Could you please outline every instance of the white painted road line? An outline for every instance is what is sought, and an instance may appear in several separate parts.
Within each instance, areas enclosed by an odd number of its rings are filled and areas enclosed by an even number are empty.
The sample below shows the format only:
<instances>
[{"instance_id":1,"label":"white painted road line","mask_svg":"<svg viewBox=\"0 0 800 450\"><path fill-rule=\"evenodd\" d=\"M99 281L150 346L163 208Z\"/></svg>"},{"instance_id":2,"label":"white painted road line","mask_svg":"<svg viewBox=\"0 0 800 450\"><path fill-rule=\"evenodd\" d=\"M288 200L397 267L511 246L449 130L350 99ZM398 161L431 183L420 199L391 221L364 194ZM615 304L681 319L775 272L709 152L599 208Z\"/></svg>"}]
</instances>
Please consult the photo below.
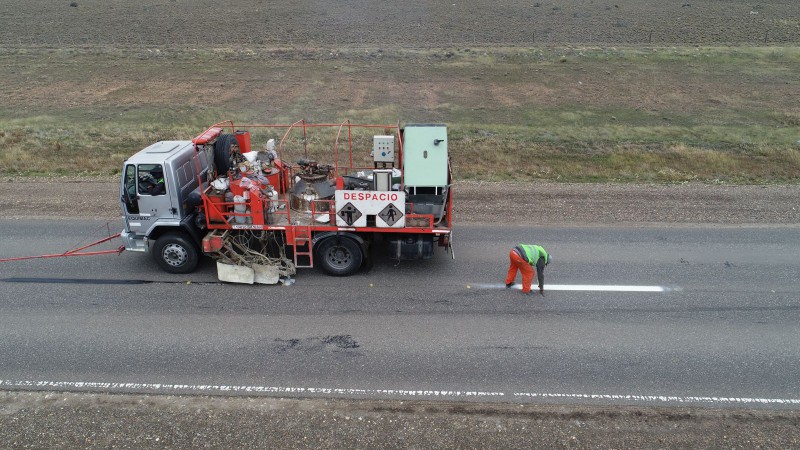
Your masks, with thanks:
<instances>
[{"instance_id":1,"label":"white painted road line","mask_svg":"<svg viewBox=\"0 0 800 450\"><path fill-rule=\"evenodd\" d=\"M673 290L679 290L676 288L669 288L661 286L648 286L626 285L572 285L550 284L545 284L545 291L595 291L618 292L667 292ZM481 289L500 289L507 287L503 284L494 284L474 283L469 286ZM521 290L522 288L521 284L516 284L511 288Z\"/></svg>"},{"instance_id":2,"label":"white painted road line","mask_svg":"<svg viewBox=\"0 0 800 450\"><path fill-rule=\"evenodd\" d=\"M514 393L513 397L551 399L583 400L620 401L672 403L678 403L695 404L699 403L706 404L770 404L793 405L800 405L800 399L761 398L741 397L721 397L699 396L673 396L639 395L599 394L569 394L547 393Z\"/></svg>"},{"instance_id":3,"label":"white painted road line","mask_svg":"<svg viewBox=\"0 0 800 450\"><path fill-rule=\"evenodd\" d=\"M622 285L545 285L545 290L576 291L597 291L620 292L664 292L668 289L661 286L638 286L632 285L628 286Z\"/></svg>"},{"instance_id":4,"label":"white painted road line","mask_svg":"<svg viewBox=\"0 0 800 450\"><path fill-rule=\"evenodd\" d=\"M323 394L357 396L365 396L384 395L408 397L481 397L485 398L494 397L504 397L506 393L496 392L441 390L368 389L309 387L248 386L224 385L199 385L175 384L97 382L0 380L0 389L7 388L31 388L61 390L96 390L113 391L117 390L132 391L154 391L164 393L192 392L206 394L236 393L245 394Z\"/></svg>"},{"instance_id":5,"label":"white painted road line","mask_svg":"<svg viewBox=\"0 0 800 450\"><path fill-rule=\"evenodd\" d=\"M445 399L464 398L477 398L501 400L511 399L516 400L532 399L577 401L581 400L638 403L693 404L718 405L779 405L800 406L800 399L790 398L724 397L706 396L677 396L622 394L585 394L517 392L511 393L497 392L421 389L417 390L399 389L361 389L339 388L217 385L162 384L144 383L92 382L56 381L0 380L0 389L27 389L69 391L81 390L115 392L157 392L163 394L193 393L206 395L221 394L245 394L313 395L317 396L336 395L355 397L383 396L424 399L439 398Z\"/></svg>"}]
</instances>

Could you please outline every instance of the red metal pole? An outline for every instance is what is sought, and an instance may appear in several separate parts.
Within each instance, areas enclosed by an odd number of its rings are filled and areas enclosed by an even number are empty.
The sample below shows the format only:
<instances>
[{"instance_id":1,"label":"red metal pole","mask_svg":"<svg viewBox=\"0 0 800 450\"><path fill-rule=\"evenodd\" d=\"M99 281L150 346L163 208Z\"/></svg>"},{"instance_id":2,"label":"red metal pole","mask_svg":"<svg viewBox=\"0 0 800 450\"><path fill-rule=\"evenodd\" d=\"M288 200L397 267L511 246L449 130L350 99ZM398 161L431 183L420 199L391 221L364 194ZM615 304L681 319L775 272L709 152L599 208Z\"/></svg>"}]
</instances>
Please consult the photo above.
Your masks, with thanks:
<instances>
[{"instance_id":1,"label":"red metal pole","mask_svg":"<svg viewBox=\"0 0 800 450\"><path fill-rule=\"evenodd\" d=\"M351 133L352 123L351 125L348 118L348 140L349 162L349 171L353 172L352 171L353 169L352 152L352 142Z\"/></svg>"},{"instance_id":2,"label":"red metal pole","mask_svg":"<svg viewBox=\"0 0 800 450\"><path fill-rule=\"evenodd\" d=\"M120 246L114 250L107 250L87 252L81 252L81 250L110 241L115 238L119 237L121 233L116 234L95 242L73 250L70 250L60 254L53 254L34 256L30 256L2 259L0 259L0 263L5 262L17 261L33 259L44 259L62 257L85 256L91 256L116 253L118 254L125 250L125 246Z\"/></svg>"},{"instance_id":3,"label":"red metal pole","mask_svg":"<svg viewBox=\"0 0 800 450\"><path fill-rule=\"evenodd\" d=\"M64 253L65 255L75 253L90 247L109 241L118 237L122 234L118 233L116 234L87 245L71 250L68 251Z\"/></svg>"}]
</instances>

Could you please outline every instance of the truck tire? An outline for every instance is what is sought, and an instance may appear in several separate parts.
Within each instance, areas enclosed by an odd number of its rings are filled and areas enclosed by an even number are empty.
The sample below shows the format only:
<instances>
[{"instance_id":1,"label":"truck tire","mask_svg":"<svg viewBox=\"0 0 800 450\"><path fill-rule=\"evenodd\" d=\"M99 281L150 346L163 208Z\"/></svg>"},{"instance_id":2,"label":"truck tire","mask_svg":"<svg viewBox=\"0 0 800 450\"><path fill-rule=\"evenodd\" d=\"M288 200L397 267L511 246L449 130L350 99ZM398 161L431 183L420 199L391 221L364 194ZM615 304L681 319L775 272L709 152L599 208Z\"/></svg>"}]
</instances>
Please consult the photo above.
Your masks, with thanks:
<instances>
[{"instance_id":1,"label":"truck tire","mask_svg":"<svg viewBox=\"0 0 800 450\"><path fill-rule=\"evenodd\" d=\"M188 237L180 233L167 233L158 238L153 248L153 256L159 266L166 272L177 274L185 274L193 272L197 266L199 258L198 249Z\"/></svg>"},{"instance_id":2,"label":"truck tire","mask_svg":"<svg viewBox=\"0 0 800 450\"><path fill-rule=\"evenodd\" d=\"M231 134L220 134L214 144L214 163L218 176L226 175L230 168L230 151L231 145L235 139L235 136Z\"/></svg>"},{"instance_id":3,"label":"truck tire","mask_svg":"<svg viewBox=\"0 0 800 450\"><path fill-rule=\"evenodd\" d=\"M339 237L333 236L324 239L316 244L315 253L315 257L321 270L330 275L337 276L348 276L357 272L361 266L364 258L361 246L353 240L345 237Z\"/></svg>"}]
</instances>

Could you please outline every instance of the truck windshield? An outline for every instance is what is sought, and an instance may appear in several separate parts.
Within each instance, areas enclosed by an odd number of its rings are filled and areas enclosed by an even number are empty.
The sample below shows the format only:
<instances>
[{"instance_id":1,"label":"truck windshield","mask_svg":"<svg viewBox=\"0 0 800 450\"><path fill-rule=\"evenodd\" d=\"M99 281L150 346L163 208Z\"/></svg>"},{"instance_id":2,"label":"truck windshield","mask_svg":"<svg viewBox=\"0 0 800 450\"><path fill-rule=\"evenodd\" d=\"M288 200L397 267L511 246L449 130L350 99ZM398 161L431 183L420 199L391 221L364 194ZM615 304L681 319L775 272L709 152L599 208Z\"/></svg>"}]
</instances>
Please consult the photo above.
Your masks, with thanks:
<instances>
[{"instance_id":1,"label":"truck windshield","mask_svg":"<svg viewBox=\"0 0 800 450\"><path fill-rule=\"evenodd\" d=\"M160 164L140 164L138 168L138 175L139 185L138 190L139 194L155 196L165 194L165 185L163 169Z\"/></svg>"}]
</instances>

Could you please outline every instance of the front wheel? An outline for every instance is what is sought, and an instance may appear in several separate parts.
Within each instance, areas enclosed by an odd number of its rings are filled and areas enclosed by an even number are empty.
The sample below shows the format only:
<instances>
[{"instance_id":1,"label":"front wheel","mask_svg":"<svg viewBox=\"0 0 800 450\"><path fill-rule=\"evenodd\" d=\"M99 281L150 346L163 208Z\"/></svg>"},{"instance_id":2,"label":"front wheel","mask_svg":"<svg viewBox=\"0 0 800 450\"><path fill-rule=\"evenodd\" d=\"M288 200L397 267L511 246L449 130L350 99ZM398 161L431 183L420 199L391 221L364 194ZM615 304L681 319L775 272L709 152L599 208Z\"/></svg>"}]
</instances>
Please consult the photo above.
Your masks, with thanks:
<instances>
[{"instance_id":1,"label":"front wheel","mask_svg":"<svg viewBox=\"0 0 800 450\"><path fill-rule=\"evenodd\" d=\"M358 271L361 266L364 257L361 247L358 243L351 239L343 237L329 237L316 244L316 257L319 263L319 267L327 274L335 276L348 276L353 274Z\"/></svg>"},{"instance_id":2,"label":"front wheel","mask_svg":"<svg viewBox=\"0 0 800 450\"><path fill-rule=\"evenodd\" d=\"M153 248L153 256L159 266L166 272L177 274L184 274L193 272L197 266L199 258L198 250L194 244L184 235L175 233L168 233L158 238Z\"/></svg>"}]
</instances>

